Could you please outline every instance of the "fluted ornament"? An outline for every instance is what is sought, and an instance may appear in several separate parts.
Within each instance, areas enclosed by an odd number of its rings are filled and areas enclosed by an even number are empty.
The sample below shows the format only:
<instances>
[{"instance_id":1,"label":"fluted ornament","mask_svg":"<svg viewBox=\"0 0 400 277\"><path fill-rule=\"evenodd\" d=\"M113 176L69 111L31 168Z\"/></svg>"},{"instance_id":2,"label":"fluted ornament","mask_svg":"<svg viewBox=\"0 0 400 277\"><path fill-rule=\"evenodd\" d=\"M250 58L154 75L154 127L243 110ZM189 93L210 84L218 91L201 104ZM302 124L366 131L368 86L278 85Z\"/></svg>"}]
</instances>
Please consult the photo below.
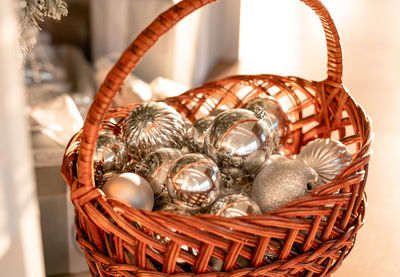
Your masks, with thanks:
<instances>
[{"instance_id":1,"label":"fluted ornament","mask_svg":"<svg viewBox=\"0 0 400 277\"><path fill-rule=\"evenodd\" d=\"M281 207L296 199L307 196L317 186L318 176L316 172L310 167L300 160L293 160L277 155L273 155L271 160L267 162L265 166L260 171L256 176L251 191L251 198L257 202L263 212L268 212Z\"/></svg>"},{"instance_id":2,"label":"fluted ornament","mask_svg":"<svg viewBox=\"0 0 400 277\"><path fill-rule=\"evenodd\" d=\"M168 147L180 149L184 145L185 125L181 115L176 110L164 103L160 102L148 102L134 108L129 114L125 120L122 127L124 139L131 155L138 160L145 158L148 154L160 148Z\"/></svg>"},{"instance_id":3,"label":"fluted ornament","mask_svg":"<svg viewBox=\"0 0 400 277\"><path fill-rule=\"evenodd\" d=\"M273 149L272 135L265 121L256 117L254 113L248 110L240 109L234 109L220 114L215 118L207 132L205 143L205 153L216 162L224 174L230 175L234 178L253 173L261 166L270 155Z\"/></svg>"},{"instance_id":4,"label":"fluted ornament","mask_svg":"<svg viewBox=\"0 0 400 277\"><path fill-rule=\"evenodd\" d=\"M342 173L345 168L350 165L352 160L350 151L348 149L344 144L339 141L332 139L317 139L310 142L303 148L301 150L298 158L302 160L316 171L320 177L321 181L321 185L327 183L333 180L337 176Z\"/></svg>"},{"instance_id":5,"label":"fluted ornament","mask_svg":"<svg viewBox=\"0 0 400 277\"><path fill-rule=\"evenodd\" d=\"M174 203L191 210L198 210L206 207L212 204L216 199L220 191L221 183L221 174L215 162L202 154L194 153L192 154L188 154L178 159L168 172L168 177L167 186L169 194Z\"/></svg>"}]
</instances>

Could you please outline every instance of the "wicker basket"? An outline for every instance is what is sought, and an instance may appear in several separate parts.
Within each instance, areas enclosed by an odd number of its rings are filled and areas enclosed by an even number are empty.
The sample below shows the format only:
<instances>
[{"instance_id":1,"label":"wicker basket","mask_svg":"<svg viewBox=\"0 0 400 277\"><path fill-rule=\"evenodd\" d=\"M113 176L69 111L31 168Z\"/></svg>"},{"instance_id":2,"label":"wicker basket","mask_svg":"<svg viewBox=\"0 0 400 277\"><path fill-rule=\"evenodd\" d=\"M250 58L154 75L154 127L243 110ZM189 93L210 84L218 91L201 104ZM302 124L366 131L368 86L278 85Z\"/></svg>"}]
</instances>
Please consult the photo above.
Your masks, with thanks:
<instances>
[{"instance_id":1,"label":"wicker basket","mask_svg":"<svg viewBox=\"0 0 400 277\"><path fill-rule=\"evenodd\" d=\"M71 198L75 206L77 235L77 240L84 252L91 272L94 276L241 276L327 276L334 272L349 253L355 243L356 233L363 224L366 202L364 191L371 153L370 148L372 133L370 122L363 110L342 86L342 54L337 31L327 10L318 0L302 0L319 16L325 32L328 54L328 79L319 82L306 80L296 77L286 77L271 75L237 76L211 82L177 97L163 100L192 121L222 107L240 107L249 100L263 94L273 95L288 108L291 128L285 147L293 153L298 153L302 145L318 137L332 137L340 140L352 149L353 160L350 166L332 182L318 188L308 197L294 201L286 206L263 215L232 218L227 218L203 214L193 216L137 210L115 200L107 199L101 191L94 186L93 155L99 130L103 128L110 128L118 134L121 121L135 105L109 110L113 98L126 77L152 45L167 31L188 14L214 0L183 0L162 14L141 33L122 55L105 79L98 92L91 107L82 130L73 137L66 150L61 173L71 188ZM171 240L156 240L155 233ZM119 123L110 124L110 118Z\"/></svg>"}]
</instances>

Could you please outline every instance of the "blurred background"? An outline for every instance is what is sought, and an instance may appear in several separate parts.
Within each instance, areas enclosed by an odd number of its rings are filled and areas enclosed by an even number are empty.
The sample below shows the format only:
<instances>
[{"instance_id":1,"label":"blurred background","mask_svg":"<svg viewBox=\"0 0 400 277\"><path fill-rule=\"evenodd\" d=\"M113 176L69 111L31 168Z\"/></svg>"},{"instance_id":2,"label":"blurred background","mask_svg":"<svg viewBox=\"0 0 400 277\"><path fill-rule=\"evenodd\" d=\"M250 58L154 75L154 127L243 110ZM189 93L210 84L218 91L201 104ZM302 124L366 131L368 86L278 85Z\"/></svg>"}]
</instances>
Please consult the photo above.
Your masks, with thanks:
<instances>
[{"instance_id":1,"label":"blurred background","mask_svg":"<svg viewBox=\"0 0 400 277\"><path fill-rule=\"evenodd\" d=\"M47 17L38 21L41 29L37 36L37 43L31 42L34 37L29 31L24 33L26 43L34 48L27 53L18 56L15 51L24 17L19 0L1 0L0 6L0 119L0 270L6 276L88 276L86 262L74 239L74 215L67 188L59 173L65 147L70 137L81 127L94 94L108 71L125 48L157 15L178 1L170 0L67 0L68 15L62 16L59 21ZM298 76L313 80L323 80L326 75L326 50L322 27L317 17L299 0L274 1L270 0L230 0L212 4L187 18L158 42L148 53L127 81L114 101L114 106L177 95L189 88L217 78L234 74L252 74L267 73ZM373 120L375 134L374 153L367 185L368 203L365 226L358 232L357 242L352 252L334 276L400 276L399 260L400 242L395 238L400 232L400 223L396 221L400 212L400 188L396 183L400 162L400 125L397 119L397 111L400 106L400 94L397 83L400 72L400 2L393 0L322 0L330 12L341 36L344 65L344 84Z\"/></svg>"}]
</instances>

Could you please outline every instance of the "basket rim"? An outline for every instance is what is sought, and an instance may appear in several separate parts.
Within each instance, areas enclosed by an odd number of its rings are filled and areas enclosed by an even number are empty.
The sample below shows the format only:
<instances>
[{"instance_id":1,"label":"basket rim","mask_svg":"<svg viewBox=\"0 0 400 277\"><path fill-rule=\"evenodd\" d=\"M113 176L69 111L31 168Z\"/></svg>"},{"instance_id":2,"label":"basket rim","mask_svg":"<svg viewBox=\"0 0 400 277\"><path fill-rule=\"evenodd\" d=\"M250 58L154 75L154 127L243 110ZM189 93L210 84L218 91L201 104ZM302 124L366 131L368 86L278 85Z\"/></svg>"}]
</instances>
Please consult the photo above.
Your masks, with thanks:
<instances>
[{"instance_id":1,"label":"basket rim","mask_svg":"<svg viewBox=\"0 0 400 277\"><path fill-rule=\"evenodd\" d=\"M241 245L240 255L248 258L252 255L247 247L253 247L258 244L257 235L272 236L286 241L280 254L280 258L295 262L299 256L288 259L290 251L289 245L295 242L301 243L310 255L307 259L325 251L324 245L328 241L345 248L346 255L339 257L340 262L348 253L352 247L356 232L352 233L351 238L343 236L350 230L357 229L362 225L365 213L365 188L366 175L371 154L370 146L373 135L369 119L362 108L354 100L343 87L341 92L347 95L346 103L356 115L353 124L358 124L364 127L359 130L358 136L361 141L361 147L353 157L352 166L365 169L365 174L357 170L344 172L337 180L322 186L310 196L294 201L283 207L265 214L231 218L203 214L191 216L182 215L166 212L158 212L137 210L111 198L107 198L99 189L80 185L76 175L70 168L71 163L77 159L77 148L82 130L72 138L65 154L62 169L63 177L71 187L71 198L76 208L77 228L82 228L81 223L85 220L94 226L88 228L96 228L129 244L135 245L135 240L164 253L166 246L157 245L139 231L135 231L133 225L127 226L123 221L118 221L120 216L143 224L163 236L167 236L173 241L172 246L183 242L187 245L200 249L202 244L212 243L213 250L206 255L222 255L219 249L229 249L230 243ZM355 200L353 204L359 212L355 217L349 214L350 221L343 230L336 227L333 219L338 215L341 206L355 198L355 192L332 194L336 186L344 183L361 183L360 191L362 195ZM256 79L280 78L313 85L318 90L321 84L326 86L325 82L309 81L293 76L287 77L283 76L262 74L263 75L239 75L213 81L199 88L205 87L209 85L217 87L224 81L250 78ZM88 251L94 251L98 245L89 247L85 235L81 233L77 239L87 255L91 255ZM135 105L129 105L122 109L110 110L106 116L113 114L120 116L126 115ZM253 262L253 267L263 271L271 268L262 264L263 260L258 257ZM192 234L199 225L207 234L198 237L194 240L187 234ZM162 266L167 266L165 276L171 276L175 269L170 260ZM197 88L193 88L182 95L168 99L171 101L190 96ZM330 207L315 209L310 203L318 203L331 204ZM104 212L115 221L116 226L108 222L106 226ZM105 210L101 212L96 210L93 201L100 204ZM179 250L173 250L171 255L182 258ZM313 211L314 219L301 218ZM136 266L144 271L146 267L143 261ZM299 230L311 230L308 236L301 234ZM103 239L99 237L92 242L101 244ZM171 233L171 229L180 230L178 234ZM322 232L320 240L315 237L318 232ZM204 266L196 269L200 272L205 271ZM324 217L329 217L329 221L321 221ZM184 222L188 226L179 229ZM259 223L262 228L253 228ZM228 262L226 266L233 266L232 262ZM232 272L239 272L231 267ZM184 255L186 259L194 259ZM330 269L336 268L335 263ZM229 243L224 239L229 237ZM188 219L193 222L187 224ZM252 225L252 229L247 228Z\"/></svg>"}]
</instances>

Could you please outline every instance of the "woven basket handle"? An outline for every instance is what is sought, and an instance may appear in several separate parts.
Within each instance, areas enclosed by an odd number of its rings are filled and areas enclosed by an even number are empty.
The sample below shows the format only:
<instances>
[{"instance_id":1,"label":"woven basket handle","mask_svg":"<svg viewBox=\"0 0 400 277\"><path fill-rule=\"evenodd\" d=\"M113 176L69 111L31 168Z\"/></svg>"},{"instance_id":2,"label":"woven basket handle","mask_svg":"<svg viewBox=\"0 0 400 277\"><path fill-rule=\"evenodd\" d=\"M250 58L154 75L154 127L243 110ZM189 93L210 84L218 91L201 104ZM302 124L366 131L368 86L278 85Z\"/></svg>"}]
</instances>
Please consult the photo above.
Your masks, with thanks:
<instances>
[{"instance_id":1,"label":"woven basket handle","mask_svg":"<svg viewBox=\"0 0 400 277\"><path fill-rule=\"evenodd\" d=\"M118 92L126 77L135 67L141 59L144 54L150 49L161 36L187 15L207 4L218 0L183 0L160 15L137 37L125 51L108 74L99 89L91 106L84 124L79 152L78 163L78 178L80 183L85 186L94 186L93 161L93 156L97 140L100 127L106 112L109 108L115 95ZM342 76L342 55L340 42L338 33L328 11L319 0L300 0L307 5L317 14L320 19L324 29L327 46L328 56L327 71L329 83L340 85Z\"/></svg>"}]
</instances>

